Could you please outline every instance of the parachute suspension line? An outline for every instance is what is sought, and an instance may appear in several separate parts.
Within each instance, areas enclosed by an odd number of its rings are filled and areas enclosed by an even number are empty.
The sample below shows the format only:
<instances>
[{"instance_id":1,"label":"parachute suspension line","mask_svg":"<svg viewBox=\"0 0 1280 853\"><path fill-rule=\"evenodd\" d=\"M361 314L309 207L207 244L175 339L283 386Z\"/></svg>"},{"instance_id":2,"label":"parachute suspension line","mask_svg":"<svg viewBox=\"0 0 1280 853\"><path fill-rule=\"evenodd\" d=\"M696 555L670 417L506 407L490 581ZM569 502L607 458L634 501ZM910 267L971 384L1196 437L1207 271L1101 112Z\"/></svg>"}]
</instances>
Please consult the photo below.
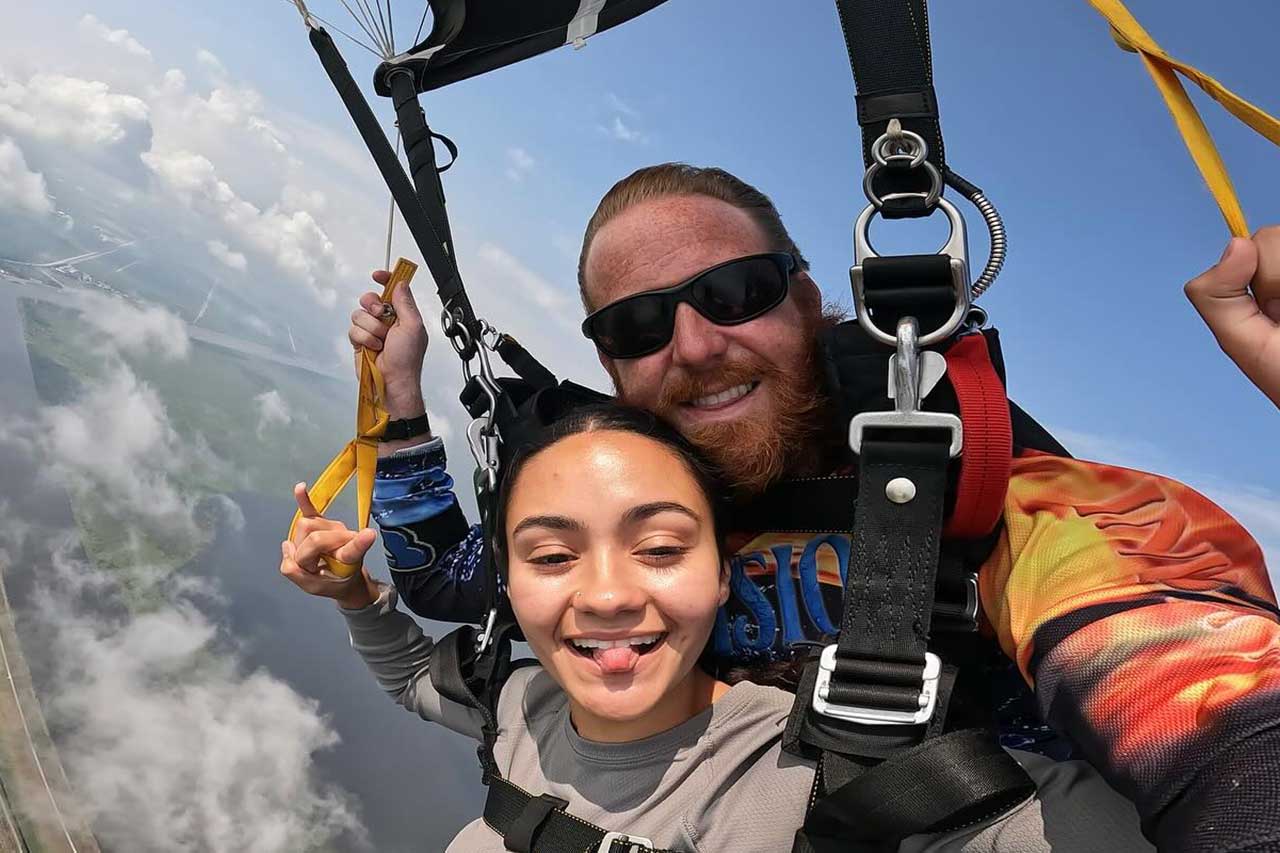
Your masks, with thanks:
<instances>
[{"instance_id":1,"label":"parachute suspension line","mask_svg":"<svg viewBox=\"0 0 1280 853\"><path fill-rule=\"evenodd\" d=\"M392 249L392 244L396 204L394 195L389 195L389 207L387 233L385 249L385 257L383 269L389 269ZM397 128L394 150L397 158L399 158L401 143L401 134L398 127Z\"/></svg>"},{"instance_id":2,"label":"parachute suspension line","mask_svg":"<svg viewBox=\"0 0 1280 853\"><path fill-rule=\"evenodd\" d=\"M341 4L348 12L376 47L373 51L381 58L386 59L390 56L383 41L371 31L371 26L374 31L378 28L367 20L360 14L355 11L346 0L338 0Z\"/></svg>"},{"instance_id":3,"label":"parachute suspension line","mask_svg":"<svg viewBox=\"0 0 1280 853\"><path fill-rule=\"evenodd\" d=\"M1178 78L1179 73L1200 88L1242 122L1280 147L1280 121L1228 89L1212 77L1167 55L1119 0L1088 0L1110 25L1113 38L1122 49L1138 54L1165 101L1192 157L1214 196L1229 228L1235 236L1249 236L1249 228L1229 175L1209 132Z\"/></svg>"},{"instance_id":4,"label":"parachute suspension line","mask_svg":"<svg viewBox=\"0 0 1280 853\"><path fill-rule=\"evenodd\" d=\"M378 58L382 58L378 51L360 39L350 34L327 19L315 14L309 10L303 0L283 0L287 4L296 7L303 17L305 25L311 30L325 28L333 30L354 44Z\"/></svg>"}]
</instances>

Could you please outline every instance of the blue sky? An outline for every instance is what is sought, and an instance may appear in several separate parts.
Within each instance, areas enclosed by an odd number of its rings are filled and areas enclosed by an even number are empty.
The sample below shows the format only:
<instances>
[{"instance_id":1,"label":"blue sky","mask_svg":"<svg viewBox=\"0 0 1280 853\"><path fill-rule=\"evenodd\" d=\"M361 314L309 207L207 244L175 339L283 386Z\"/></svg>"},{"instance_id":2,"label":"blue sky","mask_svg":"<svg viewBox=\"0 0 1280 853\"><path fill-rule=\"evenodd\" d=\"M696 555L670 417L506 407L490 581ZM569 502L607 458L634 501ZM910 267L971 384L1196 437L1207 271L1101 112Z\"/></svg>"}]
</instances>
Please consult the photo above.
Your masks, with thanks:
<instances>
[{"instance_id":1,"label":"blue sky","mask_svg":"<svg viewBox=\"0 0 1280 853\"><path fill-rule=\"evenodd\" d=\"M935 69L950 163L996 201L1009 227L1011 251L1004 273L984 303L1003 332L1012 394L1083 454L1169 472L1221 496L1227 486L1257 498L1259 537L1280 542L1280 457L1268 451L1277 413L1223 358L1181 294L1182 283L1217 259L1227 231L1139 60L1115 47L1102 20L1086 2L1031 3L991 0L932 4ZM772 194L829 298L847 303L850 225L863 203L851 78L832 3L777 3L760 0L672 0L625 27L597 36L581 51L564 49L431 95L424 100L431 123L459 143L463 155L446 180L462 266L479 309L531 343L556 369L599 384L604 378L576 334L575 261L581 230L596 201L612 182L641 165L672 159L724 165ZM92 10L107 26L125 28L152 51L153 68L194 67L198 50L215 53L231 78L261 94L261 110L298 151L324 150L343 168L313 167L302 185L322 189L338 181L371 212L386 204L382 188L308 44L296 11L284 0L146 5L106 0ZM1226 0L1213 4L1132 0L1129 7L1168 52L1200 67L1272 113L1280 112L1273 85L1280 69L1273 41L1280 26L1280 6L1260 0ZM1280 221L1280 153L1197 93L1254 226ZM363 287L361 271L380 264L381 216L342 219L332 203L322 222L342 256L338 303L315 316L339 347L346 308ZM83 15L81 6L61 1L30 11L49 58L59 31ZM917 249L942 240L936 224L877 229L889 246ZM430 357L441 378L435 408L453 407L449 355L437 346ZM373 57L342 43L358 80L370 80ZM402 33L417 19L417 1L397 3ZM315 11L345 20L337 0L313 0ZM245 198L262 189L243 173L232 185ZM267 289L251 298L271 301L284 291ZM219 163L225 173L247 164Z\"/></svg>"}]
</instances>

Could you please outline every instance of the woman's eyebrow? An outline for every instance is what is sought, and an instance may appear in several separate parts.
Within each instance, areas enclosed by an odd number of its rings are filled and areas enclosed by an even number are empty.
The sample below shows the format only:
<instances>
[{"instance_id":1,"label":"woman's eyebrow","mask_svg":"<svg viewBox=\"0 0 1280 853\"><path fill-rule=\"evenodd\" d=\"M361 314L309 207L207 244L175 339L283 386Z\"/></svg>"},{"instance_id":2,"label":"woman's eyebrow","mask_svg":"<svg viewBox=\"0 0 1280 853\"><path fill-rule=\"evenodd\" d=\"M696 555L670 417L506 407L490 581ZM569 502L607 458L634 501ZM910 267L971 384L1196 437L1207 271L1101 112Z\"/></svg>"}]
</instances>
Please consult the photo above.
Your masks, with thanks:
<instances>
[{"instance_id":1,"label":"woman's eyebrow","mask_svg":"<svg viewBox=\"0 0 1280 853\"><path fill-rule=\"evenodd\" d=\"M513 537L525 530L533 528L542 528L565 531L580 531L584 529L582 523L569 517L552 515L537 515L524 518L515 526L512 532Z\"/></svg>"},{"instance_id":2,"label":"woman's eyebrow","mask_svg":"<svg viewBox=\"0 0 1280 853\"><path fill-rule=\"evenodd\" d=\"M665 512L675 512L686 516L695 521L700 521L699 516L690 508L678 502L672 501L656 501L635 506L626 511L623 517L623 525L630 525L638 523Z\"/></svg>"}]
</instances>

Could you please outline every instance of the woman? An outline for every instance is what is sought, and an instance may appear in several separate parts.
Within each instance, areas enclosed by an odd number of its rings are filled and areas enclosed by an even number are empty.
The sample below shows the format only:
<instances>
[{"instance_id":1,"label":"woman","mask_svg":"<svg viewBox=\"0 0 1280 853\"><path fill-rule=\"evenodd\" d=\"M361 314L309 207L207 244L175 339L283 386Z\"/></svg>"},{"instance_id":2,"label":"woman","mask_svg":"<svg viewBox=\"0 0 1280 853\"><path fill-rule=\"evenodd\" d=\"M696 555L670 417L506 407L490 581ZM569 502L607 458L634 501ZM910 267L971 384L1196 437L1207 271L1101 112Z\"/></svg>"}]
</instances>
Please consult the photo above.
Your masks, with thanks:
<instances>
[{"instance_id":1,"label":"woman","mask_svg":"<svg viewBox=\"0 0 1280 853\"><path fill-rule=\"evenodd\" d=\"M500 731L494 750L502 776L525 790L562 798L569 814L612 830L648 837L659 848L696 851L789 851L814 779L814 765L782 752L781 738L793 695L744 680L731 686L698 666L720 607L728 595L728 567L721 550L720 489L711 469L682 437L647 413L611 406L583 411L561 422L520 452L508 471L495 528L501 532L498 554L515 616L540 665L515 670L501 691L498 707ZM470 737L480 738L480 721L473 711L444 699L432 686L427 666L432 644L409 617L396 611L394 591L362 572L346 583L319 573L322 554L355 563L374 542L372 530L355 533L314 513L301 484L295 494L306 517L291 542L283 543L281 572L305 591L336 599L348 621L353 645L390 695L405 707ZM900 850L1116 851L1147 850L1132 807L1083 764L1018 755L1041 789L1038 797L962 834L911 837ZM479 819L461 830L450 851L503 851L503 839Z\"/></svg>"}]
</instances>

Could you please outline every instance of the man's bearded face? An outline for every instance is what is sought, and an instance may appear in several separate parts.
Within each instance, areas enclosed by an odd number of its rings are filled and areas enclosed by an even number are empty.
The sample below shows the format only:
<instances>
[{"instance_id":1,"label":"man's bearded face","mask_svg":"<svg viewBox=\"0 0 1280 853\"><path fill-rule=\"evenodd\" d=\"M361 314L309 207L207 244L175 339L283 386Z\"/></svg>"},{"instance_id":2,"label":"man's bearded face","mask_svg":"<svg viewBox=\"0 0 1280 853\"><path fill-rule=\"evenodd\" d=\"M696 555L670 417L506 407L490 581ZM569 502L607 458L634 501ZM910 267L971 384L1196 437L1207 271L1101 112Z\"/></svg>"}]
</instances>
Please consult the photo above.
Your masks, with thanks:
<instances>
[{"instance_id":1,"label":"man's bearded face","mask_svg":"<svg viewBox=\"0 0 1280 853\"><path fill-rule=\"evenodd\" d=\"M794 274L788 299L767 314L738 326L718 326L684 303L678 307L672 341L661 351L636 359L602 359L622 401L658 412L709 454L742 493L756 493L783 474L810 473L820 464L817 438L827 427L815 343L820 321L820 299L815 285L804 274ZM642 291L669 287L723 261L771 250L761 230L742 209L702 196L678 196L638 204L618 215L596 234L587 262L586 279L592 302L598 307Z\"/></svg>"}]
</instances>

